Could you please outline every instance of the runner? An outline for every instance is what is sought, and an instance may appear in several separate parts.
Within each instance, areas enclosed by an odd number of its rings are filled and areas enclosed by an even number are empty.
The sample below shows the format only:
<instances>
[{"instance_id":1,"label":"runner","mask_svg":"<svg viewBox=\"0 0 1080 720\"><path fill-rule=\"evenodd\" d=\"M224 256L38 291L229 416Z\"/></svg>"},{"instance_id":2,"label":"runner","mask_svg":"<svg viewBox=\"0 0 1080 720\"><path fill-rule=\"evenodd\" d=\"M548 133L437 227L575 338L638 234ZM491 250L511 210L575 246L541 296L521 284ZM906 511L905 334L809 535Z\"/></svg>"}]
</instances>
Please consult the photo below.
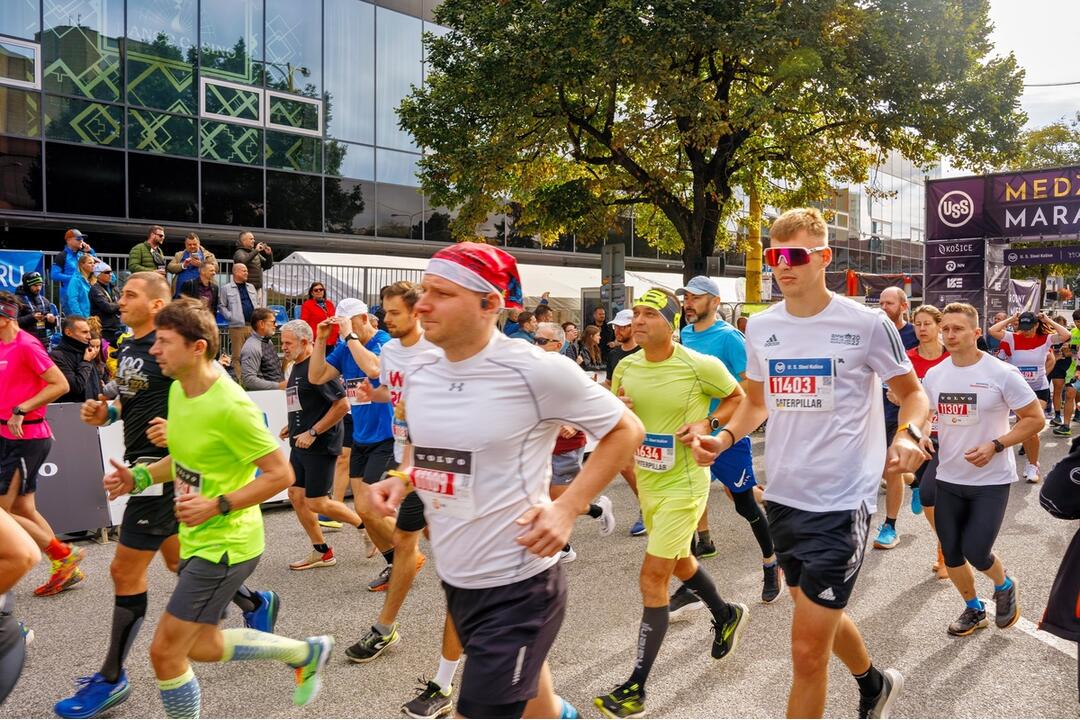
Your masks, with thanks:
<instances>
[{"instance_id":1,"label":"runner","mask_svg":"<svg viewBox=\"0 0 1080 720\"><path fill-rule=\"evenodd\" d=\"M129 698L130 687L123 663L144 621L148 603L147 571L158 551L171 572L177 572L180 551L172 482L154 486L127 500L117 546L110 570L115 594L109 645L99 672L76 680L76 694L55 703L54 711L63 718L95 718ZM158 272L141 272L129 276L118 299L122 322L132 329L132 336L121 343L115 381L119 396L110 406L103 398L85 402L81 409L81 420L95 426L105 426L122 419L125 445L124 461L130 466L156 461L168 454L163 432L172 380L163 373L150 351L155 341L154 319L173 297L169 285ZM244 611L245 626L271 631L281 602L276 593L261 591L253 592L242 586L233 601Z\"/></svg>"},{"instance_id":2,"label":"runner","mask_svg":"<svg viewBox=\"0 0 1080 720\"><path fill-rule=\"evenodd\" d=\"M1070 339L1067 345L1071 360L1066 372L1065 383L1065 398L1063 416L1053 432L1057 436L1072 437L1071 426L1075 421L1077 389L1075 385L1078 358L1080 358L1080 309L1073 311L1073 326L1070 330Z\"/></svg>"},{"instance_id":3,"label":"runner","mask_svg":"<svg viewBox=\"0 0 1080 720\"><path fill-rule=\"evenodd\" d=\"M289 497L301 525L314 548L308 556L289 565L290 569L298 571L335 565L337 561L332 549L327 544L317 519L319 515L357 527L362 525L362 519L343 503L330 497L337 457L340 452L343 434L342 419L350 412L345 390L340 380L335 379L321 385L313 385L307 380L313 337L309 324L302 320L292 320L283 325L281 331L281 345L283 353L292 366L286 385L288 425L279 432L282 439L289 438L291 450L289 458L296 480L294 486L289 489Z\"/></svg>"},{"instance_id":4,"label":"runner","mask_svg":"<svg viewBox=\"0 0 1080 720\"><path fill-rule=\"evenodd\" d=\"M745 390L746 353L744 335L718 316L720 302L719 287L715 281L705 276L696 276L675 294L684 296L683 308L688 325L681 332L680 341L688 348L719 359ZM711 469L712 478L721 482L728 497L733 501L736 510L749 524L761 551L763 572L762 601L768 603L775 601L783 588L783 581L779 571L769 530L768 521L757 502L753 490L757 484L754 472L751 439L747 437L719 456ZM700 558L712 557L717 554L709 532L707 507L698 525L694 554ZM678 603L692 603L697 600L680 588L672 599L672 612L676 612ZM718 403L714 401L710 409L712 413Z\"/></svg>"},{"instance_id":5,"label":"runner","mask_svg":"<svg viewBox=\"0 0 1080 720\"><path fill-rule=\"evenodd\" d=\"M392 409L389 403L370 401L370 391L378 386L379 356L382 347L391 337L371 324L367 304L353 298L345 298L338 304L336 317L323 320L317 327L316 341L309 364L309 381L316 386L338 378L344 382L351 406L353 430L349 472L357 514L363 521L359 529L366 534L385 559L386 565L367 587L372 592L384 591L388 588L394 555L392 542L393 522L372 512L369 487L388 469L394 466L393 453ZM341 339L330 354L326 353L326 341L334 326L340 326Z\"/></svg>"},{"instance_id":6,"label":"runner","mask_svg":"<svg viewBox=\"0 0 1080 720\"><path fill-rule=\"evenodd\" d=\"M33 539L51 562L50 580L33 591L38 596L56 595L85 578L78 566L86 551L59 541L49 524L36 508L35 497L38 474L52 447L52 433L46 418L46 406L68 392L68 383L36 338L19 328L17 321L19 305L14 295L0 291L0 374L3 378L0 388L0 414L8 416L0 419L0 505Z\"/></svg>"},{"instance_id":7,"label":"runner","mask_svg":"<svg viewBox=\"0 0 1080 720\"><path fill-rule=\"evenodd\" d=\"M678 327L680 304L673 294L655 287L633 302L633 334L643 351L619 362L611 387L641 418L647 434L636 454L640 501L649 538L640 574L640 585L644 604L634 669L626 682L593 702L605 716L614 718L637 717L644 712L646 682L669 625L669 584L673 574L711 610L714 633L710 654L721 661L731 656L750 617L747 606L722 600L713 581L691 553L691 543L708 499L709 474L695 464L692 451L682 443L718 427L728 420L745 393L721 361L674 343L674 331ZM712 401L729 399L710 412Z\"/></svg>"},{"instance_id":8,"label":"runner","mask_svg":"<svg viewBox=\"0 0 1080 720\"><path fill-rule=\"evenodd\" d=\"M1053 321L1043 313L1023 312L989 327L990 334L1001 341L1000 350L1006 353L1008 362L1017 367L1042 404L1044 413L1050 399L1050 385L1047 374L1055 362L1051 349L1053 343L1070 340L1070 330ZM1030 483L1037 483L1040 479L1040 440L1037 433L1023 440L1022 448L1027 460L1023 477ZM1018 332L1008 332L1005 327L1012 322Z\"/></svg>"},{"instance_id":9,"label":"runner","mask_svg":"<svg viewBox=\"0 0 1080 720\"><path fill-rule=\"evenodd\" d=\"M949 635L965 636L987 626L986 610L976 593L973 567L994 581L995 624L1002 629L1012 626L1020 616L1015 580L1007 575L1002 562L992 549L1004 519L1011 484L1018 481L1014 455L1004 450L1039 432L1044 426L1043 405L1015 367L996 361L976 348L978 312L966 303L952 303L943 308L942 335L951 358L927 372L924 382L929 399L938 416L940 456L937 472L936 528L950 578L967 605L959 618L948 626ZM1010 410L1018 416L1015 425L1009 429Z\"/></svg>"},{"instance_id":10,"label":"runner","mask_svg":"<svg viewBox=\"0 0 1080 720\"><path fill-rule=\"evenodd\" d=\"M906 352L918 378L923 381L928 370L950 357L941 340L941 311L931 305L922 305L914 313L913 322L919 342L918 346ZM938 423L935 413L931 410L930 438L934 448L932 458L922 463L914 475L912 485L912 513L917 514L924 512L931 529L935 528L936 481L939 458L938 451ZM937 545L937 556L932 568L940 580L948 576L940 544Z\"/></svg>"},{"instance_id":11,"label":"runner","mask_svg":"<svg viewBox=\"0 0 1080 720\"><path fill-rule=\"evenodd\" d=\"M497 333L494 323L504 304L520 308L522 291L514 257L486 244L463 242L437 251L423 276L423 293L416 306L427 339L445 353L413 367L403 392L413 461L408 473L424 503L437 569L447 596L447 604L468 658L460 683L457 713L467 718L537 717L577 717L573 707L555 695L546 657L564 617L567 591L566 579L557 556L569 538L580 508L608 483L642 439L641 424L616 398L582 373L568 371L567 359ZM601 439L569 489L555 502L547 498L551 451L560 426L570 423ZM372 487L383 514L392 514L410 488L408 483L392 476Z\"/></svg>"},{"instance_id":12,"label":"runner","mask_svg":"<svg viewBox=\"0 0 1080 720\"><path fill-rule=\"evenodd\" d=\"M420 286L405 280L386 287L383 293L384 321L392 340L384 345L380 357L380 385L372 394L372 401L391 403L394 409L394 454L396 463L404 463L408 441L408 426L401 401L407 379L416 363L430 355L441 352L423 337L421 326L414 309L421 292ZM396 619L416 576L420 536L427 525L422 502L414 491L406 496L398 511L392 542L399 562L391 572L389 587L378 617L368 633L345 652L351 662L366 663L376 659L388 648L400 642ZM403 705L402 710L411 717L426 718L439 717L453 713L452 683L462 652L461 645L448 614L444 624L439 670L432 680L421 678L421 690L418 696Z\"/></svg>"},{"instance_id":13,"label":"runner","mask_svg":"<svg viewBox=\"0 0 1080 720\"><path fill-rule=\"evenodd\" d=\"M9 594L14 587L40 560L40 552L34 541L11 515L0 508L0 706L13 689L22 673L27 647L33 639L32 632L13 616L13 602Z\"/></svg>"},{"instance_id":14,"label":"runner","mask_svg":"<svg viewBox=\"0 0 1080 720\"><path fill-rule=\"evenodd\" d=\"M180 556L179 579L155 633L150 654L168 718L199 718L201 690L188 660L204 662L275 659L297 669L293 703L302 706L312 702L321 687L321 673L334 643L329 635L299 641L248 628L220 630L219 625L227 605L256 566L264 548L263 524L259 504L290 486L294 479L289 464L264 422L262 413L245 392L213 364L218 344L218 330L213 317L199 300L181 297L160 311L155 318L156 336L151 352L163 373L177 381L169 388L169 455L150 464L139 463L131 468L111 459L114 471L103 478L110 500L176 479L175 513L179 521Z\"/></svg>"},{"instance_id":15,"label":"runner","mask_svg":"<svg viewBox=\"0 0 1080 720\"><path fill-rule=\"evenodd\" d=\"M698 435L696 457L700 463L709 463L767 419L765 446L767 514L780 563L795 603L792 627L793 679L787 709L789 717L821 717L825 709L830 651L838 656L855 676L860 692L859 717L887 717L903 685L903 676L893 668L881 672L873 665L857 627L844 611L860 571L882 471L911 472L930 456L921 449L919 427L927 416L927 399L908 360L895 327L884 314L830 293L825 284L825 271L832 259L825 222L819 210L806 208L787 211L773 223L765 259L784 295L784 301L754 316L747 337L749 396L718 436ZM899 402L900 427L886 454L880 382L883 378Z\"/></svg>"}]
</instances>

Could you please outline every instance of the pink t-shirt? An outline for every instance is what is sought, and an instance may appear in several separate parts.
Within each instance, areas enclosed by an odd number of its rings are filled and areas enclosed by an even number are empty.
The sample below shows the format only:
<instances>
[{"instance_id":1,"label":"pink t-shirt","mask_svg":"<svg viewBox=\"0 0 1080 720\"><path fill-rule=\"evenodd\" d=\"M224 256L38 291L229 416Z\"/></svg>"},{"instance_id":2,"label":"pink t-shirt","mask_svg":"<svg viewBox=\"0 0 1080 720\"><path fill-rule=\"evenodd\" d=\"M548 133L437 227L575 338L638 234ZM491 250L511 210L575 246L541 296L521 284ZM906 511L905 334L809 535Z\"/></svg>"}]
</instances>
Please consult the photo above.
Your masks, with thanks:
<instances>
[{"instance_id":1,"label":"pink t-shirt","mask_svg":"<svg viewBox=\"0 0 1080 720\"><path fill-rule=\"evenodd\" d=\"M54 364L39 341L27 332L20 330L11 344L0 341L0 385L0 436L9 439L15 439L5 424L14 407L36 395L47 383L39 376ZM46 410L44 406L26 414L24 419L23 430L24 439L42 439L52 437L51 429L45 420ZM41 422L26 422L40 418Z\"/></svg>"}]
</instances>

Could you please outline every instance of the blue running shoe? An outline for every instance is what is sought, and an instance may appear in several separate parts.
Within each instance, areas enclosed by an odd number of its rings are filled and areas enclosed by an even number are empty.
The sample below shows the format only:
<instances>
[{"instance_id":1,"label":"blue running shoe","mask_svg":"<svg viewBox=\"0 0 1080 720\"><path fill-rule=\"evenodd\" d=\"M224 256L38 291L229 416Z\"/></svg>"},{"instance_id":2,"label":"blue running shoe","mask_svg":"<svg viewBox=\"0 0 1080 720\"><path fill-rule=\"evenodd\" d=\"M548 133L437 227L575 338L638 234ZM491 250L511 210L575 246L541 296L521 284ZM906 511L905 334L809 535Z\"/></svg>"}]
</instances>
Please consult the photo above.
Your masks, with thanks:
<instances>
[{"instance_id":1,"label":"blue running shoe","mask_svg":"<svg viewBox=\"0 0 1080 720\"><path fill-rule=\"evenodd\" d=\"M260 605L253 611L243 613L245 627L268 633L273 633L280 607L280 597L275 591L254 591L260 599Z\"/></svg>"},{"instance_id":2,"label":"blue running shoe","mask_svg":"<svg viewBox=\"0 0 1080 720\"><path fill-rule=\"evenodd\" d=\"M642 516L639 514L638 520L634 523L630 529L630 535L635 537L644 535L646 534L646 530L644 525Z\"/></svg>"},{"instance_id":3,"label":"blue running shoe","mask_svg":"<svg viewBox=\"0 0 1080 720\"><path fill-rule=\"evenodd\" d=\"M560 720L576 720L581 718L581 716L577 709L568 701L564 698L560 697L561 705L561 709Z\"/></svg>"},{"instance_id":4,"label":"blue running shoe","mask_svg":"<svg viewBox=\"0 0 1080 720\"><path fill-rule=\"evenodd\" d=\"M898 536L894 527L883 523L879 528L879 532L874 542L874 547L878 549L890 549L894 547L898 544Z\"/></svg>"},{"instance_id":5,"label":"blue running shoe","mask_svg":"<svg viewBox=\"0 0 1080 720\"><path fill-rule=\"evenodd\" d=\"M130 688L125 671L121 671L116 683L110 683L99 673L86 677L81 677L76 680L77 689L73 696L59 701L54 706L55 713L62 718L96 718L127 699L130 693Z\"/></svg>"},{"instance_id":6,"label":"blue running shoe","mask_svg":"<svg viewBox=\"0 0 1080 720\"><path fill-rule=\"evenodd\" d=\"M921 495L919 486L912 489L911 506L911 512L916 515L922 514L923 510L923 506L921 502Z\"/></svg>"}]
</instances>

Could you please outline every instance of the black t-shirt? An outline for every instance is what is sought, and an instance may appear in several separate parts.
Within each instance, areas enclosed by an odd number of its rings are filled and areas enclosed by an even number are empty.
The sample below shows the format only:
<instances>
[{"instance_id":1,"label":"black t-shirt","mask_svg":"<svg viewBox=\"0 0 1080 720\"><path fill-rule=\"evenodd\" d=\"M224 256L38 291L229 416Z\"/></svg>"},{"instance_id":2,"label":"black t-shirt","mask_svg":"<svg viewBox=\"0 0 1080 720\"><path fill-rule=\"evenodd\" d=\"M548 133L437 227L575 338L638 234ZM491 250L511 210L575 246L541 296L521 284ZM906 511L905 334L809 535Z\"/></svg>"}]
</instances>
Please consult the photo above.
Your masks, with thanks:
<instances>
[{"instance_id":1,"label":"black t-shirt","mask_svg":"<svg viewBox=\"0 0 1080 720\"><path fill-rule=\"evenodd\" d=\"M919 342L913 323L906 323L898 332L905 349L909 350L919 346ZM898 415L899 407L891 402L887 398L887 389L883 389L884 407L885 420L887 424L896 424L898 421Z\"/></svg>"},{"instance_id":2,"label":"black t-shirt","mask_svg":"<svg viewBox=\"0 0 1080 720\"><path fill-rule=\"evenodd\" d=\"M607 377L609 381L613 378L615 370L619 362L622 359L637 352L641 349L640 346L635 346L632 350L626 351L619 345L610 349L607 360Z\"/></svg>"},{"instance_id":3,"label":"black t-shirt","mask_svg":"<svg viewBox=\"0 0 1080 720\"><path fill-rule=\"evenodd\" d=\"M141 457L162 458L168 453L167 449L155 446L147 437L146 433L152 419L156 417L167 418L168 398L172 379L163 374L156 360L149 351L155 341L156 333L152 331L140 339L126 338L119 347L117 371L115 380L121 401L125 452L124 459L129 463Z\"/></svg>"},{"instance_id":4,"label":"black t-shirt","mask_svg":"<svg viewBox=\"0 0 1080 720\"><path fill-rule=\"evenodd\" d=\"M296 436L307 432L324 417L336 401L347 396L344 386L338 378L321 385L312 385L308 379L308 370L310 358L294 365L290 373L286 388L286 399L288 411L288 423L292 452L307 454L319 454L340 455L343 442L343 427L340 421L334 427L318 436L308 449L297 448L294 441Z\"/></svg>"}]
</instances>

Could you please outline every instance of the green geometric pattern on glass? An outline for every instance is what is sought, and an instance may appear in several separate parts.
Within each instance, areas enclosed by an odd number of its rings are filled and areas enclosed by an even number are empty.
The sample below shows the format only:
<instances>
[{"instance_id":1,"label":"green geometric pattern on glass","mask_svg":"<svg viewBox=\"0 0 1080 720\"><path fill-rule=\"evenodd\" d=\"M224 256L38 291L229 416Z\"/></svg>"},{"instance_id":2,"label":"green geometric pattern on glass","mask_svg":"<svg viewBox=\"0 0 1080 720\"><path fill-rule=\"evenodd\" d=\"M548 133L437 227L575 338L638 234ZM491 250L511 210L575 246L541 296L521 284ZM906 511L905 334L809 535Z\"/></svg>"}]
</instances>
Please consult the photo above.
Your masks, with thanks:
<instances>
[{"instance_id":1,"label":"green geometric pattern on glass","mask_svg":"<svg viewBox=\"0 0 1080 720\"><path fill-rule=\"evenodd\" d=\"M47 138L71 141L81 143L116 147L121 145L123 129L121 108L94 102L50 96L46 96L45 105L45 134Z\"/></svg>"},{"instance_id":2,"label":"green geometric pattern on glass","mask_svg":"<svg viewBox=\"0 0 1080 720\"><path fill-rule=\"evenodd\" d=\"M40 95L36 92L0 87L0 106L4 110L0 115L0 134L34 137L40 137L40 116L39 101Z\"/></svg>"},{"instance_id":3,"label":"green geometric pattern on glass","mask_svg":"<svg viewBox=\"0 0 1080 720\"><path fill-rule=\"evenodd\" d=\"M128 149L164 154L194 157L196 153L195 128L195 121L190 118L138 110L130 109L128 113Z\"/></svg>"},{"instance_id":4,"label":"green geometric pattern on glass","mask_svg":"<svg viewBox=\"0 0 1080 720\"><path fill-rule=\"evenodd\" d=\"M253 165L259 165L262 161L262 133L261 129L210 121L202 121L200 131L201 142L200 149L202 158L226 162Z\"/></svg>"},{"instance_id":5,"label":"green geometric pattern on glass","mask_svg":"<svg viewBox=\"0 0 1080 720\"><path fill-rule=\"evenodd\" d=\"M45 61L44 74L45 89L49 91L109 101L121 101L121 75L119 47L116 39L105 36L93 28L102 25L101 1L73 0L49 0L46 4L46 29L42 36L43 53Z\"/></svg>"},{"instance_id":6,"label":"green geometric pattern on glass","mask_svg":"<svg viewBox=\"0 0 1080 720\"><path fill-rule=\"evenodd\" d=\"M129 41L127 57L127 85L128 103L192 115L198 114L195 94L194 73L192 65L184 60L161 57L153 52L153 46ZM143 53L139 50L152 50Z\"/></svg>"},{"instance_id":7,"label":"green geometric pattern on glass","mask_svg":"<svg viewBox=\"0 0 1080 720\"><path fill-rule=\"evenodd\" d=\"M318 122L318 108L310 102L304 102L286 99L271 95L269 99L269 123L306 130L319 131Z\"/></svg>"},{"instance_id":8,"label":"green geometric pattern on glass","mask_svg":"<svg viewBox=\"0 0 1080 720\"><path fill-rule=\"evenodd\" d=\"M266 163L268 167L307 172L321 172L322 162L321 141L317 138L300 136L268 130L266 134Z\"/></svg>"},{"instance_id":9,"label":"green geometric pattern on glass","mask_svg":"<svg viewBox=\"0 0 1080 720\"><path fill-rule=\"evenodd\" d=\"M229 117L256 121L260 120L260 94L254 90L249 91L207 83L205 87L206 98L205 103L205 112Z\"/></svg>"}]
</instances>

